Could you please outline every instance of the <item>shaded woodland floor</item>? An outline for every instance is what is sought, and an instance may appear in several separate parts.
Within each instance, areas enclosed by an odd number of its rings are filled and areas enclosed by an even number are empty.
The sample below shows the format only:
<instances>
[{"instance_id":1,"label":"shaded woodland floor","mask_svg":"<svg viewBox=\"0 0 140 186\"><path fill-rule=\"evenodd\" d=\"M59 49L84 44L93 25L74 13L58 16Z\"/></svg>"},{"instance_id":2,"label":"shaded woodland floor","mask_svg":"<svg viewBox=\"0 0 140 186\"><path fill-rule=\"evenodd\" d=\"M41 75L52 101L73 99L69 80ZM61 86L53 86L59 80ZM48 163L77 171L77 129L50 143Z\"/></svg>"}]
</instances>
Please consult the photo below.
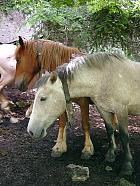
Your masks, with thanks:
<instances>
[{"instance_id":1,"label":"shaded woodland floor","mask_svg":"<svg viewBox=\"0 0 140 186\"><path fill-rule=\"evenodd\" d=\"M16 104L11 113L5 113L1 111L1 113L4 117L0 125L0 185L3 186L74 186L82 186L80 185L89 186L115 186L120 179L119 174L119 170L122 163L123 157L119 143L119 139L118 134L116 137L118 146L117 157L115 162L111 164L105 162L104 160L108 145L106 133L103 121L94 106L90 106L90 114L91 136L95 149L95 153L90 160L82 160L80 157L84 142L84 137L81 125L81 120L79 108L78 106L74 105L75 113L75 119L72 126L67 129L67 138L68 150L61 158L51 158L51 150L55 143L58 131L58 125L57 121L49 128L47 136L41 140L36 140L31 138L26 131L27 124L29 119L24 118L25 112L31 99L33 98L33 95L28 93L21 93L14 89L6 89L8 97ZM130 146L133 157L134 174L129 177L125 177L126 180L139 186L140 184L140 117L130 116L129 121ZM67 165L72 164L70 163L89 167L90 176L88 180L84 182L79 182L73 183L68 173ZM19 122L14 124L10 122L9 118L11 115L19 118ZM106 171L104 167L108 166L112 167L113 171ZM28 104L24 104L25 101Z\"/></svg>"}]
</instances>

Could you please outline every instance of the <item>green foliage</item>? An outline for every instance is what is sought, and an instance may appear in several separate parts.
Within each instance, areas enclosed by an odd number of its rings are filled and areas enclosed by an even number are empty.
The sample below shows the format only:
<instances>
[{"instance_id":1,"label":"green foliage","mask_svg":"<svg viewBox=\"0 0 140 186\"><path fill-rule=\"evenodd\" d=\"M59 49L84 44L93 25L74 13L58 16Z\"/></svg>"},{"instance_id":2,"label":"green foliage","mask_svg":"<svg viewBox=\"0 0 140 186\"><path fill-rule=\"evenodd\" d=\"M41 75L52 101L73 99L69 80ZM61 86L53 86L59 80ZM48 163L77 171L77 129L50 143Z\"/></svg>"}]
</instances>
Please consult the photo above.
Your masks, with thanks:
<instances>
[{"instance_id":1,"label":"green foliage","mask_svg":"<svg viewBox=\"0 0 140 186\"><path fill-rule=\"evenodd\" d=\"M94 36L95 34L94 40L97 44L98 45L97 47L103 44L102 42L104 39L104 46L110 44L108 43L112 43L112 45L115 45L115 43L124 43L127 36L128 30L127 31L129 20L129 19L128 15L123 12L120 8L115 5L112 10L108 5L99 11L92 14L91 19L93 22L93 24L91 26L94 31ZM116 12L115 10L116 8Z\"/></svg>"},{"instance_id":2,"label":"green foliage","mask_svg":"<svg viewBox=\"0 0 140 186\"><path fill-rule=\"evenodd\" d=\"M73 45L81 48L89 52L97 50L105 50L112 47L121 47L126 53L130 54L135 53L139 53L138 49L138 45L140 37L140 0L134 0L136 1L128 0L90 0L86 1L82 0L63 0L59 1L53 0L48 1L46 0L7 0L3 5L3 10L9 11L9 9L17 9L23 12L28 15L28 23L37 29L37 34L33 37L38 38L42 37L45 38L60 41L64 43L69 45Z\"/></svg>"},{"instance_id":3,"label":"green foliage","mask_svg":"<svg viewBox=\"0 0 140 186\"><path fill-rule=\"evenodd\" d=\"M5 12L7 12L15 7L15 5L13 1L9 0L4 0L6 1L0 1L0 11Z\"/></svg>"}]
</instances>

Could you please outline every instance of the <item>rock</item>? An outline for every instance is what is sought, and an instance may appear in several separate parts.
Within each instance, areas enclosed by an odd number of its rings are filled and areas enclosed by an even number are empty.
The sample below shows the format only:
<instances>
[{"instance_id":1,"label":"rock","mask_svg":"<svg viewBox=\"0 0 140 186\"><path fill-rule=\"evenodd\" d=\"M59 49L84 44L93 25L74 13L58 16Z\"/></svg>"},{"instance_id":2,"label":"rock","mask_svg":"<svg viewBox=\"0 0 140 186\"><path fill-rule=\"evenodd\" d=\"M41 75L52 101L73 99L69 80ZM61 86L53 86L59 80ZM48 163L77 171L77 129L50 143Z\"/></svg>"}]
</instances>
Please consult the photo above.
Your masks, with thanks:
<instances>
[{"instance_id":1,"label":"rock","mask_svg":"<svg viewBox=\"0 0 140 186\"><path fill-rule=\"evenodd\" d=\"M8 154L8 152L6 150L0 149L0 156L4 156Z\"/></svg>"},{"instance_id":2,"label":"rock","mask_svg":"<svg viewBox=\"0 0 140 186\"><path fill-rule=\"evenodd\" d=\"M77 182L77 181L81 182L86 181L89 177L89 168L87 167L80 166L78 165L70 164L66 167L69 169L69 173L72 179L72 181Z\"/></svg>"},{"instance_id":3,"label":"rock","mask_svg":"<svg viewBox=\"0 0 140 186\"><path fill-rule=\"evenodd\" d=\"M19 120L17 119L19 118L11 117L10 120L11 123L18 123Z\"/></svg>"},{"instance_id":4,"label":"rock","mask_svg":"<svg viewBox=\"0 0 140 186\"><path fill-rule=\"evenodd\" d=\"M0 119L4 118L3 117L3 116L0 112Z\"/></svg>"},{"instance_id":5,"label":"rock","mask_svg":"<svg viewBox=\"0 0 140 186\"><path fill-rule=\"evenodd\" d=\"M116 185L117 186L137 186L135 184L131 183L125 179L123 178L122 177Z\"/></svg>"},{"instance_id":6,"label":"rock","mask_svg":"<svg viewBox=\"0 0 140 186\"><path fill-rule=\"evenodd\" d=\"M3 116L0 112L0 125L3 121L2 119L3 117Z\"/></svg>"},{"instance_id":7,"label":"rock","mask_svg":"<svg viewBox=\"0 0 140 186\"><path fill-rule=\"evenodd\" d=\"M0 118L0 124L4 123L3 122L2 118L1 120Z\"/></svg>"},{"instance_id":8,"label":"rock","mask_svg":"<svg viewBox=\"0 0 140 186\"><path fill-rule=\"evenodd\" d=\"M108 166L106 166L105 168L106 172L107 170L108 172L113 170L112 167Z\"/></svg>"}]
</instances>

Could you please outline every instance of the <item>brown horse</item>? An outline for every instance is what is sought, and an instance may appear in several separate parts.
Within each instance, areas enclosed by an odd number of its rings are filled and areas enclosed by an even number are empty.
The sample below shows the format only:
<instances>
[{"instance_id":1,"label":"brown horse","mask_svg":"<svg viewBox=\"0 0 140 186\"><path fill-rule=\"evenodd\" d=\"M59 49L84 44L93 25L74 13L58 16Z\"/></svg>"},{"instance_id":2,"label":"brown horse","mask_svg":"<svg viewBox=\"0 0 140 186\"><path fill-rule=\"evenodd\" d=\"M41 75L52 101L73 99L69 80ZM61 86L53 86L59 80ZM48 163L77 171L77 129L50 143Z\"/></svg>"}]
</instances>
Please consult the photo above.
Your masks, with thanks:
<instances>
[{"instance_id":1,"label":"brown horse","mask_svg":"<svg viewBox=\"0 0 140 186\"><path fill-rule=\"evenodd\" d=\"M39 72L44 70L48 71L52 71L56 69L56 67L65 63L68 63L71 58L75 55L84 55L76 48L74 48L68 47L58 42L56 42L49 40L36 40L24 41L20 36L19 38L19 45L16 50L15 56L17 61L15 79L15 85L18 89L25 90L26 90L29 84L36 75ZM82 121L82 125L85 135L85 145L83 150L82 151L82 158L90 158L90 157L94 152L94 148L91 140L90 137L89 116L89 99L87 98L78 98L80 99L75 99L75 102L79 104L81 109ZM62 155L62 153L66 152L67 151L65 125L66 121L66 113L62 114L59 120L59 130L56 144L55 145L52 150L52 156L58 157Z\"/></svg>"},{"instance_id":2,"label":"brown horse","mask_svg":"<svg viewBox=\"0 0 140 186\"><path fill-rule=\"evenodd\" d=\"M26 90L28 85L39 72L45 70L50 71L48 72L55 70L57 66L61 65L65 63L68 63L71 58L75 55L84 55L76 48L74 48L68 47L58 42L56 42L49 40L32 40L24 42L20 36L19 38L19 45L16 50L15 56L17 61L15 79L15 83L16 87L22 90ZM83 150L82 151L82 158L84 158L88 159L94 153L94 149L90 136L89 115L89 99L87 98L79 98L73 100L80 105L82 118L82 125L85 135L85 145ZM61 115L59 122L59 131L56 144L55 145L52 150L52 156L58 157L59 156L63 153L67 151L65 126L66 120L66 113L65 113ZM116 120L113 121L116 122Z\"/></svg>"}]
</instances>

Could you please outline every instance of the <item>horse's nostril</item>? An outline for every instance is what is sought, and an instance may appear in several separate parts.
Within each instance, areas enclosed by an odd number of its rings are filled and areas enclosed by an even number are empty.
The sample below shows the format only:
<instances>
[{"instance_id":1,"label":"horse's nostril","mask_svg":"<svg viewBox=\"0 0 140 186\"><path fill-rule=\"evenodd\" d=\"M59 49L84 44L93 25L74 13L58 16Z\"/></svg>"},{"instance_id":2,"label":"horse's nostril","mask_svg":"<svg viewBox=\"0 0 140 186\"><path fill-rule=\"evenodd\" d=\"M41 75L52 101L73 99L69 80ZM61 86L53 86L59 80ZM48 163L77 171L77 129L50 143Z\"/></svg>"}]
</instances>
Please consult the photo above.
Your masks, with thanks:
<instances>
[{"instance_id":1,"label":"horse's nostril","mask_svg":"<svg viewBox=\"0 0 140 186\"><path fill-rule=\"evenodd\" d=\"M25 91L26 89L25 83L24 82L22 83L20 89L21 87L21 91Z\"/></svg>"},{"instance_id":2,"label":"horse's nostril","mask_svg":"<svg viewBox=\"0 0 140 186\"><path fill-rule=\"evenodd\" d=\"M29 133L32 137L34 135L32 131L29 131Z\"/></svg>"},{"instance_id":3,"label":"horse's nostril","mask_svg":"<svg viewBox=\"0 0 140 186\"><path fill-rule=\"evenodd\" d=\"M27 84L25 80L20 80L16 82L15 81L15 85L19 90L24 91L27 89Z\"/></svg>"},{"instance_id":4,"label":"horse's nostril","mask_svg":"<svg viewBox=\"0 0 140 186\"><path fill-rule=\"evenodd\" d=\"M42 129L40 137L43 137L44 135L44 129Z\"/></svg>"},{"instance_id":5,"label":"horse's nostril","mask_svg":"<svg viewBox=\"0 0 140 186\"><path fill-rule=\"evenodd\" d=\"M43 138L45 133L45 130L43 128L40 132L39 130L35 132L35 133L30 130L27 130L30 136L36 138Z\"/></svg>"}]
</instances>

